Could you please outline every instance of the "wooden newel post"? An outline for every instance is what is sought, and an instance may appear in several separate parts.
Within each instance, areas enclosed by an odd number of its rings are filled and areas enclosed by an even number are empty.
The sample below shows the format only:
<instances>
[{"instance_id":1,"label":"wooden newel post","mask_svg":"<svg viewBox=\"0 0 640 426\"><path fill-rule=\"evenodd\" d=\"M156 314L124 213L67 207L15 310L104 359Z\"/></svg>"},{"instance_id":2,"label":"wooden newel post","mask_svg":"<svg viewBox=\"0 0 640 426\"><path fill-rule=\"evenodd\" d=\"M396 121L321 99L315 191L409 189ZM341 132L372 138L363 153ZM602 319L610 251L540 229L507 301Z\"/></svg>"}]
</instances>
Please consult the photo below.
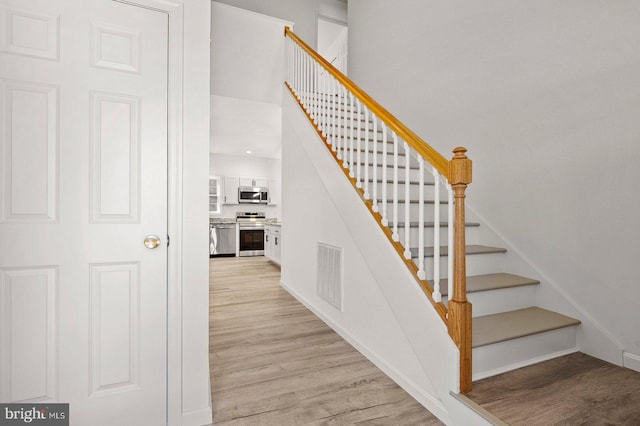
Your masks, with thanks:
<instances>
[{"instance_id":1,"label":"wooden newel post","mask_svg":"<svg viewBox=\"0 0 640 426\"><path fill-rule=\"evenodd\" d=\"M454 156L449 164L449 178L454 192L455 204L454 235L454 289L453 296L449 301L448 306L449 316L448 321L449 333L460 350L460 392L465 393L471 391L472 379L472 308L466 297L466 264L465 219L465 190L472 180L472 162L465 154L467 150L463 147L458 147L453 150Z\"/></svg>"}]
</instances>

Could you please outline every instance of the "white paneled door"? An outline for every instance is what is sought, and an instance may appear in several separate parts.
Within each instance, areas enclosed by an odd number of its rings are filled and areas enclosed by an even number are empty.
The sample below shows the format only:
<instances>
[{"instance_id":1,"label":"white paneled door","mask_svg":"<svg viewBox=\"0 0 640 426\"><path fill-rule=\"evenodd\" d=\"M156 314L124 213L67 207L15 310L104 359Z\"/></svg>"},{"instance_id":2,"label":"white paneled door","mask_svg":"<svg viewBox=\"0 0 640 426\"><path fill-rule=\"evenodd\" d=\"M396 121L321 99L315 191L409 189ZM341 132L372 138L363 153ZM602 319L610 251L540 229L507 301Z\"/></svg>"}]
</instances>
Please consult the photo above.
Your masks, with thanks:
<instances>
[{"instance_id":1,"label":"white paneled door","mask_svg":"<svg viewBox=\"0 0 640 426\"><path fill-rule=\"evenodd\" d=\"M0 401L5 402L69 402L71 425L163 425L166 421L167 212L167 67L168 21L164 13L107 0L0 0Z\"/></svg>"}]
</instances>

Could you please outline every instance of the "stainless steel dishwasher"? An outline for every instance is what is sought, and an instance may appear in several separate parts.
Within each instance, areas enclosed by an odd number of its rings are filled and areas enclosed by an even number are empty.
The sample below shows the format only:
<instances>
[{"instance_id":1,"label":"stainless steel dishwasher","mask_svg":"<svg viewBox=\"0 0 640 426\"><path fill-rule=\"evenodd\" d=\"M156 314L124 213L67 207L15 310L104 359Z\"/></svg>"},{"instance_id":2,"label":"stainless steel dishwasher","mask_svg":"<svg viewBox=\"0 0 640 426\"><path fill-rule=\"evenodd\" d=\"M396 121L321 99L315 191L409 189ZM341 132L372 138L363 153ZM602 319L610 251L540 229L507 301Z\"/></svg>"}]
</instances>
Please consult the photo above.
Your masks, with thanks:
<instances>
[{"instance_id":1,"label":"stainless steel dishwasher","mask_svg":"<svg viewBox=\"0 0 640 426\"><path fill-rule=\"evenodd\" d=\"M210 257L219 256L236 256L236 223L210 223Z\"/></svg>"}]
</instances>

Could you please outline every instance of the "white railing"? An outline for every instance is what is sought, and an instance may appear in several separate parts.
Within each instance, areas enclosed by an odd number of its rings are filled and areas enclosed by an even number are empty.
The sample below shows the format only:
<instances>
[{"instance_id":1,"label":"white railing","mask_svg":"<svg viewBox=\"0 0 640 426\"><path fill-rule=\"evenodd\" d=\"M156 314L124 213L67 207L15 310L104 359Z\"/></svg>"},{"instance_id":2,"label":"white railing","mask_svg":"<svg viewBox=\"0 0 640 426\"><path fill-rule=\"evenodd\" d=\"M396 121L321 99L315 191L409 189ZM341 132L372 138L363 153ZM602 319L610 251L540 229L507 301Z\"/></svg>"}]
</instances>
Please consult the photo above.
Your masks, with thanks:
<instances>
[{"instance_id":1,"label":"white railing","mask_svg":"<svg viewBox=\"0 0 640 426\"><path fill-rule=\"evenodd\" d=\"M404 248L404 256L416 264L418 277L422 280L431 279L434 302L441 302L440 281L445 275L441 273L440 263L445 257L441 255L440 245L448 245L449 253L453 253L453 193L446 177L431 165L414 149L342 84L335 79L320 63L313 60L298 44L287 38L288 84L328 145L354 180L357 188L361 189L364 200L371 201L373 212L379 212L382 226L391 226L393 239L400 242ZM446 256L446 276L452 277L453 259L452 255ZM426 257L425 244L432 246L433 256ZM441 228L446 228L447 242L441 241ZM445 200L440 199L441 185L448 196ZM448 221L441 220L441 213L444 209ZM388 203L393 205L390 213L387 207ZM453 294L453 289L449 288L449 295ZM451 278L449 287L454 284Z\"/></svg>"}]
</instances>

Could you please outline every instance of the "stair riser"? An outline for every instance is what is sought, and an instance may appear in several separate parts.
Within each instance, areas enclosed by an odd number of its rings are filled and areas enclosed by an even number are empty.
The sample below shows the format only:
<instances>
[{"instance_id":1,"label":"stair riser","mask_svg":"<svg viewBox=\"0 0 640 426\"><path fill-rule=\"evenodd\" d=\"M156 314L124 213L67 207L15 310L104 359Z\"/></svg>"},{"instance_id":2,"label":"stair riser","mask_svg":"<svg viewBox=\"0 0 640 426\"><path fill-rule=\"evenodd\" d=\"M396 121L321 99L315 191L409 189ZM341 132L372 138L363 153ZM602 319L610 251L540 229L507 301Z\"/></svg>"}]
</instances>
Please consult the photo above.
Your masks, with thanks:
<instances>
[{"instance_id":1,"label":"stair riser","mask_svg":"<svg viewBox=\"0 0 640 426\"><path fill-rule=\"evenodd\" d=\"M434 221L434 205L427 203L424 206L424 221ZM409 215L410 221L417 221L419 216L419 204L415 203L409 204ZM405 222L405 204L400 200L398 207L398 222ZM389 223L395 223L396 219L393 214L393 203L389 200L387 203L387 211ZM446 204L440 204L440 221L447 221L448 212L448 208ZM383 210L381 201L379 205L379 210ZM401 192L400 196L405 197ZM389 197L392 195L389 192Z\"/></svg>"},{"instance_id":2,"label":"stair riser","mask_svg":"<svg viewBox=\"0 0 640 426\"><path fill-rule=\"evenodd\" d=\"M409 181L418 181L419 177L419 170L415 169L409 169ZM386 168L386 180L392 183L393 179L393 168L390 163ZM384 178L382 165L378 165L375 169L377 170L375 177L379 180L382 180ZM405 169L398 169L398 181L405 181ZM369 179L374 179L374 174L373 172L374 168L371 164L368 167L368 173ZM365 173L364 170L364 166L361 166L361 179L364 180ZM441 186L441 193L445 193L445 192ZM354 170L354 177L356 174L358 170ZM425 178L425 183L429 180L426 176ZM391 194L390 190L387 194ZM398 193L403 194L403 191Z\"/></svg>"},{"instance_id":3,"label":"stair riser","mask_svg":"<svg viewBox=\"0 0 640 426\"><path fill-rule=\"evenodd\" d=\"M367 167L373 167L374 158L372 154L367 154L364 152L360 152L360 156L358 156L358 151L354 149L353 156L350 150L345 151L341 149L337 152L340 159L346 159L356 167L360 164L361 171L366 163ZM404 173L404 168L407 163L407 156L398 156L398 168L402 169L400 173ZM387 155L387 166L391 169L394 164L394 157L391 155ZM410 158L408 163L411 168L418 169L418 161ZM376 166L383 166L383 157L381 153L376 159ZM427 167L425 167L425 180L434 180L430 178L428 172Z\"/></svg>"},{"instance_id":4,"label":"stair riser","mask_svg":"<svg viewBox=\"0 0 640 426\"><path fill-rule=\"evenodd\" d=\"M549 359L564 355L579 350L576 346L576 325L559 329L485 346L474 348L472 353L473 373L473 381L499 374Z\"/></svg>"},{"instance_id":5,"label":"stair riser","mask_svg":"<svg viewBox=\"0 0 640 426\"><path fill-rule=\"evenodd\" d=\"M472 304L472 311L473 317L475 317L526 308L535 305L536 301L536 290L537 286L533 285L523 286L493 290L470 293L467 294L468 299Z\"/></svg>"},{"instance_id":6,"label":"stair riser","mask_svg":"<svg viewBox=\"0 0 640 426\"><path fill-rule=\"evenodd\" d=\"M500 270L504 255L505 254L487 254L467 255L466 259L467 275L479 275L493 273L498 270ZM433 258L425 258L425 267L426 279L430 280L433 279ZM447 278L447 256L442 256L440 260L440 278ZM416 258L413 262L417 262Z\"/></svg>"},{"instance_id":7,"label":"stair riser","mask_svg":"<svg viewBox=\"0 0 640 426\"><path fill-rule=\"evenodd\" d=\"M492 273L499 269L500 265L502 262L501 257L503 254L496 253L498 254L485 254L467 255L466 261L467 271L467 275L479 275ZM434 272L434 257L425 257L424 269L426 278L428 280L432 280ZM448 277L448 256L441 256L439 264L440 264L440 278L443 279ZM419 267L417 259L414 258L413 261L417 267Z\"/></svg>"},{"instance_id":8,"label":"stair riser","mask_svg":"<svg viewBox=\"0 0 640 426\"><path fill-rule=\"evenodd\" d=\"M434 246L434 227L424 227L424 236L425 246ZM417 227L410 227L409 232L411 246L418 246L419 231ZM448 237L448 227L440 227L440 246L446 246ZM477 227L467 227L466 232L469 243L476 243L474 235L477 230ZM399 226L398 230L400 237L400 242L404 244L405 229Z\"/></svg>"},{"instance_id":9,"label":"stair riser","mask_svg":"<svg viewBox=\"0 0 640 426\"><path fill-rule=\"evenodd\" d=\"M435 194L435 185L425 185L422 190L425 201L430 200L434 200ZM410 184L409 189L410 199L415 200L419 199L420 190L418 184ZM440 187L440 208L446 208L447 198L447 193L444 188ZM378 195L376 199L382 200L383 184L378 182L375 189ZM394 183L385 183L387 199L393 192ZM404 200L405 195L406 185L398 183L398 192ZM374 188L372 182L369 181L367 190L373 197ZM433 204L430 204L430 209L433 209ZM364 181L361 185L365 185Z\"/></svg>"},{"instance_id":10,"label":"stair riser","mask_svg":"<svg viewBox=\"0 0 640 426\"><path fill-rule=\"evenodd\" d=\"M350 137L342 137L342 136L334 138L328 137L327 142L331 145L341 149L341 153L345 148L345 139L346 141L346 149L350 152L352 143L353 143L354 155L359 151L363 153L367 152L371 153L375 151L378 153L379 163L382 163L382 156L386 149L387 160L390 165L393 161L394 149L393 144L388 142L386 144L381 141L377 141L370 138L366 141L363 135L360 139L356 138L352 142ZM398 154L398 158L403 157L405 153L401 145L399 145ZM360 141L360 147L358 147L358 141Z\"/></svg>"}]
</instances>

